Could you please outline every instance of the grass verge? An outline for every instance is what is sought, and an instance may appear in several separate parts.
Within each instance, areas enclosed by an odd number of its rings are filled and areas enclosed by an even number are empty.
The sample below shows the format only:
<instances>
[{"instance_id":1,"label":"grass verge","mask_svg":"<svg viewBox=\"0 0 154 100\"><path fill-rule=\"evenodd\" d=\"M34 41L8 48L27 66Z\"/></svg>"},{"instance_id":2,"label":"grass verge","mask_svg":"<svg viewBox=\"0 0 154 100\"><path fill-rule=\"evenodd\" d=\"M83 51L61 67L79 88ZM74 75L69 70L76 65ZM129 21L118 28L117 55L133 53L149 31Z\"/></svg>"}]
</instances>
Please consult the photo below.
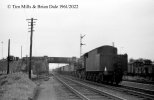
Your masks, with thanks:
<instances>
[{"instance_id":1,"label":"grass verge","mask_svg":"<svg viewBox=\"0 0 154 100\"><path fill-rule=\"evenodd\" d=\"M21 72L17 72L19 73L16 73L5 75L0 76L0 100L28 100L28 98L33 98L35 96L35 92L34 91L38 90L35 88L37 88L35 83L29 79L27 74Z\"/></svg>"}]
</instances>

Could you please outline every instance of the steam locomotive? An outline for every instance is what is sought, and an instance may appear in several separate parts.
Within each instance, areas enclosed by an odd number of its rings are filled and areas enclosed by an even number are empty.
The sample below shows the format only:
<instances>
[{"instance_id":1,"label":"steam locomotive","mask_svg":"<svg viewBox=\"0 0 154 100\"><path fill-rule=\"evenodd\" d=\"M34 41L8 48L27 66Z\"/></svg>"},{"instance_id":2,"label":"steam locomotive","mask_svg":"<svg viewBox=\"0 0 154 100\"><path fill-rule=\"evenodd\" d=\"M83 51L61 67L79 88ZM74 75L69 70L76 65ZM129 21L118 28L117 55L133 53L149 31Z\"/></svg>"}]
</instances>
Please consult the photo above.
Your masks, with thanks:
<instances>
[{"instance_id":1,"label":"steam locomotive","mask_svg":"<svg viewBox=\"0 0 154 100\"><path fill-rule=\"evenodd\" d=\"M128 59L127 54L121 55L117 54L117 48L112 46L106 45L105 45L92 50L86 53L82 56L80 57L76 63L74 63L74 66L70 65L64 66L58 69L61 72L73 73L73 75L79 78L93 81L107 83L115 84L119 84L122 80L122 78L125 72L127 72Z\"/></svg>"}]
</instances>

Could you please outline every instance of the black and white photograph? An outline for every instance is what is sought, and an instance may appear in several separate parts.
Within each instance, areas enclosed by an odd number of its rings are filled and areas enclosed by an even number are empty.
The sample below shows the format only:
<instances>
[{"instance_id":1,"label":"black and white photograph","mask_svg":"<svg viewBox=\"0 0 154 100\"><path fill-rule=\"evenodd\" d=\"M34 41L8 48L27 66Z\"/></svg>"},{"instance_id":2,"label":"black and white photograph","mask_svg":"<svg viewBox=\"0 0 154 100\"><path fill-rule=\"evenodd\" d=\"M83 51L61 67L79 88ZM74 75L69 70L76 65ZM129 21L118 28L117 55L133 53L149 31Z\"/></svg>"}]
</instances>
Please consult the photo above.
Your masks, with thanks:
<instances>
[{"instance_id":1,"label":"black and white photograph","mask_svg":"<svg viewBox=\"0 0 154 100\"><path fill-rule=\"evenodd\" d=\"M154 0L0 0L0 100L154 100Z\"/></svg>"}]
</instances>

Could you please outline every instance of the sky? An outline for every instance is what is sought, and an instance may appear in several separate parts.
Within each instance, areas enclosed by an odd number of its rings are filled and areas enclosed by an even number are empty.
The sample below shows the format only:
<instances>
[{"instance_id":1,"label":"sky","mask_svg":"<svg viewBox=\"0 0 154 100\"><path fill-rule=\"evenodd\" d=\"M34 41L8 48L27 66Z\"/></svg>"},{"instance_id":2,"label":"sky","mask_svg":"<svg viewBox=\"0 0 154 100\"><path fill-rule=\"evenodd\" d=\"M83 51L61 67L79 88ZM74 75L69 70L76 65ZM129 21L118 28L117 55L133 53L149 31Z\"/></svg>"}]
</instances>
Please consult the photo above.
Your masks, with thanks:
<instances>
[{"instance_id":1,"label":"sky","mask_svg":"<svg viewBox=\"0 0 154 100\"><path fill-rule=\"evenodd\" d=\"M82 49L83 54L95 48L105 45L112 45L112 41L118 49L118 53L121 54L127 53L129 58L135 58L133 59L142 58L154 60L154 0L0 0L0 54L0 58L7 56L8 44L8 39L11 38L11 55L21 57L21 45L22 47L22 56L24 57L29 54L30 37L28 22L26 19L34 18L37 19L34 27L33 40L33 56L42 56L46 55L52 57L74 57L72 56L80 57L80 34L85 35L83 39L83 43L85 44ZM40 5L44 6L51 5L56 5L60 7L59 5L78 5L78 8L56 8L58 9L52 8L13 8L13 5L19 6L22 5L30 5L28 6L36 5ZM8 8L9 5L12 8ZM3 48L3 53L1 52Z\"/></svg>"}]
</instances>

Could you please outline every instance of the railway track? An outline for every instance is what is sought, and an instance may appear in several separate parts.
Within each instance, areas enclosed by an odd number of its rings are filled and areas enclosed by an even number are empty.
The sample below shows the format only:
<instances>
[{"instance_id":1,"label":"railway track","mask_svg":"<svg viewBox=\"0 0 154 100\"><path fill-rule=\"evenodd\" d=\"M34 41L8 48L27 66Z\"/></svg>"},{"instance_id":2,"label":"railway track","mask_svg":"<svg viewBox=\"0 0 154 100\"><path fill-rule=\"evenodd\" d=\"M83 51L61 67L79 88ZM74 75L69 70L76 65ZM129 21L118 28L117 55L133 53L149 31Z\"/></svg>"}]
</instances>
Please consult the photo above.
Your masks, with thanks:
<instances>
[{"instance_id":1,"label":"railway track","mask_svg":"<svg viewBox=\"0 0 154 100\"><path fill-rule=\"evenodd\" d=\"M121 86L126 87L126 88L130 88L130 89L136 89L140 91L142 91L148 93L148 94L154 94L154 85L153 84L147 84L147 83L129 82L129 81L123 81L124 83L128 82L127 84L121 84ZM134 84L135 83L136 85L131 85L132 83ZM145 88L145 87L148 87L148 88ZM129 86L128 83L130 84ZM138 86L138 85L140 85ZM142 85L142 87L141 86ZM149 87L149 86L151 86ZM139 86L140 86L140 87Z\"/></svg>"},{"instance_id":2,"label":"railway track","mask_svg":"<svg viewBox=\"0 0 154 100\"><path fill-rule=\"evenodd\" d=\"M135 91L141 94L152 97L154 98L154 91L152 90L139 88L134 87L126 86L121 85L120 88L127 89L130 91Z\"/></svg>"},{"instance_id":3,"label":"railway track","mask_svg":"<svg viewBox=\"0 0 154 100\"><path fill-rule=\"evenodd\" d=\"M56 78L68 88L81 98L81 99L86 100L126 100L125 98L119 97L117 96L104 91L102 91L93 87L91 87L87 85L80 83L71 79L66 78L62 77L59 77L55 76Z\"/></svg>"},{"instance_id":4,"label":"railway track","mask_svg":"<svg viewBox=\"0 0 154 100\"><path fill-rule=\"evenodd\" d=\"M89 81L85 80L83 80L75 78L72 77L71 79L80 81L85 83L90 84L97 86L104 87L108 89L121 92L131 96L134 96L141 99L148 100L154 100L154 91L150 90L152 91L142 89L136 88L126 86L122 86L114 87L116 86L107 85L99 83Z\"/></svg>"},{"instance_id":5,"label":"railway track","mask_svg":"<svg viewBox=\"0 0 154 100\"><path fill-rule=\"evenodd\" d=\"M131 80L123 79L124 81L129 82L136 83L145 84L149 85L147 84L151 85L154 85L154 82L152 81L147 82L145 81L137 81Z\"/></svg>"}]
</instances>

